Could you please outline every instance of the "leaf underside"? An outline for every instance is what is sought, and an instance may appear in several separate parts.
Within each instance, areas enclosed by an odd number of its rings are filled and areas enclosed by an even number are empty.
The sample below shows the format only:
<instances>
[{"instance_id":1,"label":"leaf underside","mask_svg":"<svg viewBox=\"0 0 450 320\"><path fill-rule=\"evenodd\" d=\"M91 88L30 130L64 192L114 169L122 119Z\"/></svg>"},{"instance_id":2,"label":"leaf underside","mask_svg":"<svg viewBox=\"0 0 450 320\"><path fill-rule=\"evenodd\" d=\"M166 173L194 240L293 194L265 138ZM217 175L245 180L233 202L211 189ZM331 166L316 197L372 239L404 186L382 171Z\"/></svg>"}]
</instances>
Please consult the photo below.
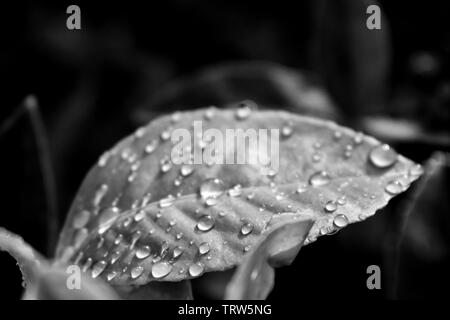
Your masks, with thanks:
<instances>
[{"instance_id":1,"label":"leaf underside","mask_svg":"<svg viewBox=\"0 0 450 320\"><path fill-rule=\"evenodd\" d=\"M413 162L398 154L391 165L381 168L370 161L371 152L382 145L378 140L330 122L279 111L251 111L246 117L238 116L241 109L222 110L209 108L161 117L121 141L102 156L86 177L72 205L58 244L57 259L66 263L75 263L115 285L143 285L151 281L179 281L197 277L206 272L226 270L240 264L243 258L261 237L280 221L315 220L304 244L312 243L318 236L332 233L348 224L364 220L386 205L393 196L405 190L419 175ZM279 169L277 174L267 175L258 165L242 164L194 164L191 174L183 175L180 165L167 165L173 145L169 137L171 131L178 128L188 128L194 138L192 123L198 120L202 121L203 131L212 127L223 132L227 129L280 129ZM224 191L211 206L199 193L199 188L212 177L219 179ZM169 204L161 205L159 201L169 195L175 196ZM226 192L237 185L241 185L239 192ZM195 142L192 150L205 148ZM315 182L318 175L323 176L320 183ZM395 187L386 192L388 184ZM210 228L204 228L205 222Z\"/></svg>"}]
</instances>

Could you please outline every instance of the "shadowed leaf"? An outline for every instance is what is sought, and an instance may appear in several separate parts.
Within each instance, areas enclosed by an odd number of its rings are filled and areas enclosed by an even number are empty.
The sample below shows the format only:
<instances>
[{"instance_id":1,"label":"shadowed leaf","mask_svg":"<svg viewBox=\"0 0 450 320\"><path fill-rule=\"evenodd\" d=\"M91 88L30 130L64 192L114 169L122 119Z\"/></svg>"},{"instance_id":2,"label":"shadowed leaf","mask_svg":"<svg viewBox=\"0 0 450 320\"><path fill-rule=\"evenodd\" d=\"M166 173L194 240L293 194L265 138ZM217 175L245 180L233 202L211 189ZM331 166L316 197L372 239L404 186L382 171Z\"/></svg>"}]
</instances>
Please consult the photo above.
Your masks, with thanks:
<instances>
[{"instance_id":1,"label":"shadowed leaf","mask_svg":"<svg viewBox=\"0 0 450 320\"><path fill-rule=\"evenodd\" d=\"M303 221L283 223L275 227L256 244L254 249L244 258L227 287L226 292L226 299L235 300L240 300L244 299L253 300L261 300L266 298L274 286L274 272L273 267L279 266L279 261L283 263L290 260L279 257L287 255L294 258L300 249L313 223L312 220Z\"/></svg>"}]
</instances>

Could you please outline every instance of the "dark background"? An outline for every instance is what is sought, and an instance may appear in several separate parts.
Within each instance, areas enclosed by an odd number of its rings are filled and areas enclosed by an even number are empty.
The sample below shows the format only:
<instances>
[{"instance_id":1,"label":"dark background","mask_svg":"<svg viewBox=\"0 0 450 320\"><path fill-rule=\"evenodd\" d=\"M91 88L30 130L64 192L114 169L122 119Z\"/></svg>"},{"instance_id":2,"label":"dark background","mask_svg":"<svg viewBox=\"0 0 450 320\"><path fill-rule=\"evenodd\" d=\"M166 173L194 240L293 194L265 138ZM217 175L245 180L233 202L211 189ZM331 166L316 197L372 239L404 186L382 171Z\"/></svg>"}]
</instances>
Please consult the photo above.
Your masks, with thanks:
<instances>
[{"instance_id":1,"label":"dark background","mask_svg":"<svg viewBox=\"0 0 450 320\"><path fill-rule=\"evenodd\" d=\"M137 126L162 112L230 102L243 98L251 98L258 102L331 119L369 133L392 144L400 152L418 162L424 162L435 150L448 152L450 141L448 133L450 98L450 3L446 1L379 1L382 11L382 30L366 30L366 7L377 2L361 0L334 0L279 2L169 0L119 3L84 1L45 3L38 1L21 1L1 5L0 28L0 76L1 82L0 125L16 110L27 95L36 94L47 133L51 158L56 180L56 199L60 225L85 174L101 153ZM405 243L400 251L403 263L398 274L392 271L392 246L403 220L401 213L409 195L402 195L375 217L304 248L293 265L278 270L276 285L270 299L301 298L325 299L342 298L346 299L425 298L442 297L440 291L450 284L448 272L449 262L448 171L443 168L442 179L427 187L431 191L424 201L429 205L416 210L416 224L409 223L405 233ZM38 250L51 256L46 218L49 208L45 196L36 139L28 118L24 115L0 138L2 178L0 225L21 235ZM307 107L284 105L285 98L266 69L264 61L274 63L304 77L307 87L299 91L301 96L317 88L320 99L313 100ZM20 273L13 259L1 252L2 296L14 299L20 297ZM366 267L373 264L380 265L383 274L382 289L370 291L366 287ZM71 3L81 6L82 30L70 32L66 27L66 9ZM220 78L219 85L227 84L227 91L213 84L205 86L200 72L206 68L210 74ZM199 283L195 285L197 297L211 298L216 290ZM259 63L249 82L242 68L255 62ZM330 99L325 113L314 109L324 98ZM217 70L216 64L239 62L239 67L230 71L228 66ZM375 121L381 118L390 122Z\"/></svg>"}]
</instances>

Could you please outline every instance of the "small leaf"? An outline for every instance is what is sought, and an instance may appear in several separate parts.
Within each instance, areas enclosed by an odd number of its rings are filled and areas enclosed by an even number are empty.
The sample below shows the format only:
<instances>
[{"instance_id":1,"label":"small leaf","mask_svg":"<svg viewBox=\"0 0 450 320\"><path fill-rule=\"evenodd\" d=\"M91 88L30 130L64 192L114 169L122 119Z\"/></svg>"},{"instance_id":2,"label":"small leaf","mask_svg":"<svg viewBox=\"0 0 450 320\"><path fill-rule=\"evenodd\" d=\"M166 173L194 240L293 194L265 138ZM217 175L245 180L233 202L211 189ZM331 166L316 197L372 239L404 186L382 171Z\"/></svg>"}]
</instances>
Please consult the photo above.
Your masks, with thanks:
<instances>
[{"instance_id":1,"label":"small leaf","mask_svg":"<svg viewBox=\"0 0 450 320\"><path fill-rule=\"evenodd\" d=\"M98 261L106 266L99 276L116 285L143 285L151 281L178 281L199 277L205 272L226 270L237 266L265 232L270 231L279 220L288 221L311 219L315 221L304 244L312 243L319 236L335 232L348 224L364 220L386 205L393 196L406 190L420 175L411 171L415 163L397 154L392 148L370 137L330 122L278 111L258 111L245 109L220 110L213 108L173 114L163 117L138 130L101 156L96 166L90 171L74 201L60 238L57 254L59 260L81 265L87 270ZM279 172L268 174L264 167L254 164L213 164L175 165L169 161L173 145L169 139L174 128L186 128L194 137L193 122L202 120L203 130L214 128L224 133L226 129L276 129L281 131L279 145ZM196 141L191 149L203 150L205 142ZM249 150L249 144L245 144L246 152L258 152L261 150ZM214 194L213 202L204 197L208 195ZM292 256L286 256L281 263L286 263Z\"/></svg>"},{"instance_id":2,"label":"small leaf","mask_svg":"<svg viewBox=\"0 0 450 320\"><path fill-rule=\"evenodd\" d=\"M250 254L245 257L235 273L226 290L226 299L233 300L240 300L244 299L253 300L261 300L266 298L272 289L274 284L274 266L279 266L278 261L285 261L285 259L280 259L280 254L285 254L289 253L292 257L296 256L308 233L313 223L312 219L303 221L282 223L275 227L263 237L260 240Z\"/></svg>"}]
</instances>

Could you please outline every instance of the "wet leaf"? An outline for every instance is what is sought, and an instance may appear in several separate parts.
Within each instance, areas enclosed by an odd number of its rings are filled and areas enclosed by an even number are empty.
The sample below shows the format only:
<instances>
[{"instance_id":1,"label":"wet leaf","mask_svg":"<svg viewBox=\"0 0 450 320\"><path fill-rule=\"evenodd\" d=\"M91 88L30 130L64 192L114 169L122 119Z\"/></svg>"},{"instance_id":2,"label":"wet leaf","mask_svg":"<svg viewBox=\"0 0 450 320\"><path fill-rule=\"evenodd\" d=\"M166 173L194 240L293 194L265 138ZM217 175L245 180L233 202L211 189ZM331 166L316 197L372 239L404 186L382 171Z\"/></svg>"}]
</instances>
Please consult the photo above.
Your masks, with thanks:
<instances>
[{"instance_id":1,"label":"wet leaf","mask_svg":"<svg viewBox=\"0 0 450 320\"><path fill-rule=\"evenodd\" d=\"M253 250L244 258L227 287L226 292L226 299L235 300L261 300L267 298L274 285L274 266L279 266L278 261L284 263L291 259L280 259L280 256L288 255L294 258L300 249L314 221L310 220L303 221L282 223L273 229L260 239Z\"/></svg>"},{"instance_id":2,"label":"wet leaf","mask_svg":"<svg viewBox=\"0 0 450 320\"><path fill-rule=\"evenodd\" d=\"M241 107L229 110L204 109L165 116L138 130L102 155L83 183L70 211L58 245L57 258L64 262L76 263L89 270L97 262L105 266L99 275L114 285L142 285L152 281L177 281L199 277L205 272L227 270L240 264L243 258L267 231L273 228L275 221L290 221L310 219L315 221L304 244L312 243L319 236L335 232L349 224L363 220L372 215L395 195L404 191L420 174L413 170L415 164L375 139L339 126L334 123L278 111L258 111ZM195 164L188 167L171 163L170 156L173 146L170 139L171 131L177 128L186 128L192 133L192 123L202 119L203 130L214 128L221 132L230 129L280 129L279 158L279 170L275 172L256 164ZM191 149L200 151L213 142L195 140ZM263 148L254 150L247 143L244 149L248 152L263 152ZM287 255L284 262L293 257Z\"/></svg>"}]
</instances>

